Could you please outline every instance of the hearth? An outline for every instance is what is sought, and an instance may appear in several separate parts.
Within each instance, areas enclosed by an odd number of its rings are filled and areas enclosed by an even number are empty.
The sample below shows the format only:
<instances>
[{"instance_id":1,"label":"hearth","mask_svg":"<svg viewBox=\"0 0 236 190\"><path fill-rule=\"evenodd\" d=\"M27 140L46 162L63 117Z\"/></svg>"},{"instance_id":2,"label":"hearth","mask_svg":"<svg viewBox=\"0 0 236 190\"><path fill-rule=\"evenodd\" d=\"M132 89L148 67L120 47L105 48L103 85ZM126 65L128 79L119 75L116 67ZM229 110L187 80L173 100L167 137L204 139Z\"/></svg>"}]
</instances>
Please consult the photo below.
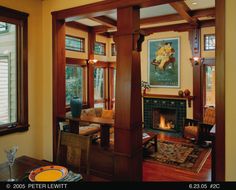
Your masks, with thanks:
<instances>
[{"instance_id":1,"label":"hearth","mask_svg":"<svg viewBox=\"0 0 236 190\"><path fill-rule=\"evenodd\" d=\"M159 130L173 132L181 132L181 134L183 130L184 118L186 118L186 99L176 98L174 99L168 98L148 97L144 97L143 101L144 105L144 127L148 129Z\"/></svg>"},{"instance_id":2,"label":"hearth","mask_svg":"<svg viewBox=\"0 0 236 190\"><path fill-rule=\"evenodd\" d=\"M176 131L176 126L177 128L176 121L176 109L170 109L154 108L153 111L153 129L165 130L170 131Z\"/></svg>"}]
</instances>

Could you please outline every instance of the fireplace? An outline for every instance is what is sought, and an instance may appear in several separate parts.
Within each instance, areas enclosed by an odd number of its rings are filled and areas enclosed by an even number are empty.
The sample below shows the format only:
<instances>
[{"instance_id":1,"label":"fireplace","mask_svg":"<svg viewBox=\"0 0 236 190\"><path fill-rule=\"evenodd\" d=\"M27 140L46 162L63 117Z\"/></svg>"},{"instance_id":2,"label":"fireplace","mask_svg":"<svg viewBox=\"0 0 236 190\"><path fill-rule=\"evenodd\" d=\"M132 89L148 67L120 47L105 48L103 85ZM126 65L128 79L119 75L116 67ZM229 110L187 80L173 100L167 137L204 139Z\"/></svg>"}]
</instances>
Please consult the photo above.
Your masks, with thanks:
<instances>
[{"instance_id":1,"label":"fireplace","mask_svg":"<svg viewBox=\"0 0 236 190\"><path fill-rule=\"evenodd\" d=\"M176 131L176 109L170 109L154 108L153 111L153 129L157 129L171 131Z\"/></svg>"},{"instance_id":2,"label":"fireplace","mask_svg":"<svg viewBox=\"0 0 236 190\"><path fill-rule=\"evenodd\" d=\"M184 118L186 118L186 112L187 108L186 105L186 101L185 99L177 98L167 98L149 97L145 97L143 98L144 110L144 127L148 129L159 130L173 132L182 133L183 130Z\"/></svg>"}]
</instances>

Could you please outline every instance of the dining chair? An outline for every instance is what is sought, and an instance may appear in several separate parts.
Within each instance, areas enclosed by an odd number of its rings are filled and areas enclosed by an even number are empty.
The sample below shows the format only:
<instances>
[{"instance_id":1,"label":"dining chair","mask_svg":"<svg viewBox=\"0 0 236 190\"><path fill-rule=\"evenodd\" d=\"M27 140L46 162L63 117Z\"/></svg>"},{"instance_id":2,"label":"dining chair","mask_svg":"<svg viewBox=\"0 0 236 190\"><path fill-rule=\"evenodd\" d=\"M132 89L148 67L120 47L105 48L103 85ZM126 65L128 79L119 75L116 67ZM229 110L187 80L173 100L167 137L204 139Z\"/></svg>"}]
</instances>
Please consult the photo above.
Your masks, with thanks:
<instances>
[{"instance_id":1,"label":"dining chair","mask_svg":"<svg viewBox=\"0 0 236 190\"><path fill-rule=\"evenodd\" d=\"M86 173L87 175L89 174L90 166L90 148L91 140L90 136L87 136L61 131L59 133L58 141L57 162L59 164L63 165L67 167L73 171L73 169L76 173L77 171L82 172L82 171Z\"/></svg>"}]
</instances>

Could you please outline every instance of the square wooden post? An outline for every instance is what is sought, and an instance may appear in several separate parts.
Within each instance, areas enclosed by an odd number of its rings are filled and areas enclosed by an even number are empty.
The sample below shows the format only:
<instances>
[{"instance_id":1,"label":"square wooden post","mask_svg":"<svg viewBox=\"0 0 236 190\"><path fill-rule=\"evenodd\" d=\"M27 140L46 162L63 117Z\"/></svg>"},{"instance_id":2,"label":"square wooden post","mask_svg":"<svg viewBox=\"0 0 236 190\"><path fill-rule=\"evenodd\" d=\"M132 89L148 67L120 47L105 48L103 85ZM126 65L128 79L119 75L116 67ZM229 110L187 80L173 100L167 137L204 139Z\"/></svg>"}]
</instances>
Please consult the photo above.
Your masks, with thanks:
<instances>
[{"instance_id":1,"label":"square wooden post","mask_svg":"<svg viewBox=\"0 0 236 190\"><path fill-rule=\"evenodd\" d=\"M124 7L117 10L117 32L114 39L117 46L117 69L116 92L115 121L115 141L114 145L115 157L115 180L136 181L142 181L142 129L141 84L140 54L138 50L137 45L140 41L136 34L139 32L140 24L140 11L138 7Z\"/></svg>"}]
</instances>

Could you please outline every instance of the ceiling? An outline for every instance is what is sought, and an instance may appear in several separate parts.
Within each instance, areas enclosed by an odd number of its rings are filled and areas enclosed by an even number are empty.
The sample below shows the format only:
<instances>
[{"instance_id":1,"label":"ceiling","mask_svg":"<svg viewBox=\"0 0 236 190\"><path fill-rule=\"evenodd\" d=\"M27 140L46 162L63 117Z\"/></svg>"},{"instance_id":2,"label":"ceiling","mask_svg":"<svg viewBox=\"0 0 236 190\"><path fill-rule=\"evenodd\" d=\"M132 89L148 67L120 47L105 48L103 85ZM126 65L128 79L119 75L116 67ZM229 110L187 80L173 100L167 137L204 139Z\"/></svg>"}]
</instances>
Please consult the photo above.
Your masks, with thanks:
<instances>
[{"instance_id":1,"label":"ceiling","mask_svg":"<svg viewBox=\"0 0 236 190\"><path fill-rule=\"evenodd\" d=\"M170 15L179 15L179 19L175 20L165 21L167 22L154 23L150 22L141 24L141 28L145 28L150 27L167 25L174 24L182 23L191 22L191 19L186 21L186 18L181 18L183 17L179 11L173 6L169 4L163 4L165 5L161 5L143 8L140 9L140 19L146 20L150 18L163 16ZM215 0L186 0L182 2L187 6L187 7L189 15L191 18L191 13L194 11L211 8L215 8ZM75 21L86 26L93 27L102 27L103 25L107 27L107 25L100 21L95 19L96 17L94 18L84 18L73 20ZM106 17L109 21L114 21L115 24L117 20L117 10L113 10L110 12L98 13L102 16ZM214 17L207 15L202 15L196 19L200 20L199 21L212 19ZM107 31L112 31L116 30L116 27L113 27L108 25L108 27ZM158 19L155 20L158 22Z\"/></svg>"}]
</instances>

